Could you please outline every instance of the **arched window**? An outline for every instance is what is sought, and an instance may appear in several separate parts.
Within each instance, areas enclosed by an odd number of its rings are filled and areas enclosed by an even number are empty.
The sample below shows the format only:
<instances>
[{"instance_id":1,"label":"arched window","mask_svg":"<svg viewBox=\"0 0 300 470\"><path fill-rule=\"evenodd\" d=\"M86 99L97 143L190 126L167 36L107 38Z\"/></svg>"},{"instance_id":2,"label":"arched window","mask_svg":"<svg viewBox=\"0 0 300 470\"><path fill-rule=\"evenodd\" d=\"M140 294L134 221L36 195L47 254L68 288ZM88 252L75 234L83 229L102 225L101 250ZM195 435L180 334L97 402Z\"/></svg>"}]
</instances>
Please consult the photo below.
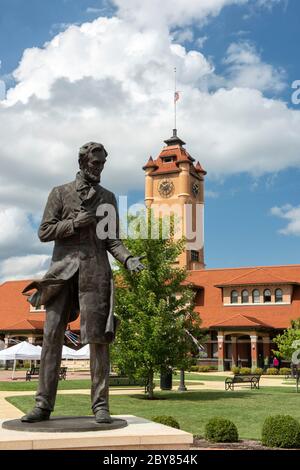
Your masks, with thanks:
<instances>
[{"instance_id":1,"label":"arched window","mask_svg":"<svg viewBox=\"0 0 300 470\"><path fill-rule=\"evenodd\" d=\"M254 289L252 293L252 302L255 303L259 303L260 301L260 293L258 289Z\"/></svg>"},{"instance_id":2,"label":"arched window","mask_svg":"<svg viewBox=\"0 0 300 470\"><path fill-rule=\"evenodd\" d=\"M271 302L271 291L269 289L265 289L264 292L264 300L265 304L267 302Z\"/></svg>"},{"instance_id":3,"label":"arched window","mask_svg":"<svg viewBox=\"0 0 300 470\"><path fill-rule=\"evenodd\" d=\"M238 303L238 292L236 290L232 290L234 291L231 291L231 302L232 304L237 303Z\"/></svg>"},{"instance_id":4,"label":"arched window","mask_svg":"<svg viewBox=\"0 0 300 470\"><path fill-rule=\"evenodd\" d=\"M249 295L248 290L244 289L242 292L242 303L248 303L249 301Z\"/></svg>"},{"instance_id":5,"label":"arched window","mask_svg":"<svg viewBox=\"0 0 300 470\"><path fill-rule=\"evenodd\" d=\"M278 289L275 290L275 302L283 302L283 295L282 290L278 288Z\"/></svg>"}]
</instances>

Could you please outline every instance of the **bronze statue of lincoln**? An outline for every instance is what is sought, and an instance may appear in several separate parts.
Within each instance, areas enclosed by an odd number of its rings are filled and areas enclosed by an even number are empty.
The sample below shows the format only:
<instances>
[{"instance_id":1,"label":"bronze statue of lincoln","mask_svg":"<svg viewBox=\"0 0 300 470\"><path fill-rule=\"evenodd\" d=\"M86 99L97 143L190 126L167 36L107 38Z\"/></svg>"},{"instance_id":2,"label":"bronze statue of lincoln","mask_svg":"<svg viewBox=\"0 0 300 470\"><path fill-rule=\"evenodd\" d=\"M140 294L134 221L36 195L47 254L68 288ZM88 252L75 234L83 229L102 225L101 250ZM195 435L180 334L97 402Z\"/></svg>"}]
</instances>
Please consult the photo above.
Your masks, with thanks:
<instances>
[{"instance_id":1,"label":"bronze statue of lincoln","mask_svg":"<svg viewBox=\"0 0 300 470\"><path fill-rule=\"evenodd\" d=\"M116 319L113 314L113 290L112 273L108 257L108 251L131 272L140 272L144 267L140 261L141 257L133 257L123 244L118 235L119 222L116 199L113 193L99 185L100 179L107 157L107 152L102 144L91 142L81 146L79 153L79 170L74 181L54 188L49 195L38 234L42 242L55 241L51 265L43 279L31 283L24 289L23 294L30 295L29 302L36 307L45 305L46 313L38 389L35 400L35 406L28 414L20 419L24 422L35 422L48 420L54 408L57 390L64 334L68 323L76 319L80 313L80 322L81 344L90 344L91 397L93 411L97 423L112 422L109 412L108 392L109 388L109 344L115 339ZM111 236L111 230L108 237L99 237L97 226L101 219L97 208L104 204L114 208L115 218L115 236Z\"/></svg>"}]
</instances>

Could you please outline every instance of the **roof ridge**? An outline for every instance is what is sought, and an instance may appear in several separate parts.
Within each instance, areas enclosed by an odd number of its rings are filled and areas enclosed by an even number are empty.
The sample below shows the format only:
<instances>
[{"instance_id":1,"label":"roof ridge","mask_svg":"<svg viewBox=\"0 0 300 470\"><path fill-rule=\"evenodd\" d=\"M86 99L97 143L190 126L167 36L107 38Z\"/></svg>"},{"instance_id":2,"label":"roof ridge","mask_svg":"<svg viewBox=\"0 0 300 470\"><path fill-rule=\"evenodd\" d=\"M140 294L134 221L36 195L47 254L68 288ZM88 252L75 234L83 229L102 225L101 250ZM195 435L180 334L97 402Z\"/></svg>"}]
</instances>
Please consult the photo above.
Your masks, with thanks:
<instances>
[{"instance_id":1,"label":"roof ridge","mask_svg":"<svg viewBox=\"0 0 300 470\"><path fill-rule=\"evenodd\" d=\"M296 267L300 268L300 264L285 264L287 265L283 265L255 266L250 266L236 267L216 268L204 268L200 269L188 270L188 272L207 272L216 271L235 270L251 269L253 270L263 268L289 268Z\"/></svg>"}]
</instances>

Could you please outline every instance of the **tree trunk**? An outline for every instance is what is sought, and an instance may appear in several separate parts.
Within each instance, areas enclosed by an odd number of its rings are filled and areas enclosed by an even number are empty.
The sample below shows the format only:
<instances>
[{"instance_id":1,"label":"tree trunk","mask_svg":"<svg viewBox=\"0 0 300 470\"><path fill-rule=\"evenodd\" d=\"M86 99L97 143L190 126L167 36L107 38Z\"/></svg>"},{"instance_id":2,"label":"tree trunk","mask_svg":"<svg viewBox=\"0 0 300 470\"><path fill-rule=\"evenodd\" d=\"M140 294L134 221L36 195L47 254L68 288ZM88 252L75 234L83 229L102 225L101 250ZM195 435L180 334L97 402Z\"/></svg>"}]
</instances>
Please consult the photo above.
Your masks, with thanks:
<instances>
[{"instance_id":1,"label":"tree trunk","mask_svg":"<svg viewBox=\"0 0 300 470\"><path fill-rule=\"evenodd\" d=\"M148 377L148 399L153 399L154 397L154 383L153 378L154 380L154 374L152 368L149 372Z\"/></svg>"}]
</instances>

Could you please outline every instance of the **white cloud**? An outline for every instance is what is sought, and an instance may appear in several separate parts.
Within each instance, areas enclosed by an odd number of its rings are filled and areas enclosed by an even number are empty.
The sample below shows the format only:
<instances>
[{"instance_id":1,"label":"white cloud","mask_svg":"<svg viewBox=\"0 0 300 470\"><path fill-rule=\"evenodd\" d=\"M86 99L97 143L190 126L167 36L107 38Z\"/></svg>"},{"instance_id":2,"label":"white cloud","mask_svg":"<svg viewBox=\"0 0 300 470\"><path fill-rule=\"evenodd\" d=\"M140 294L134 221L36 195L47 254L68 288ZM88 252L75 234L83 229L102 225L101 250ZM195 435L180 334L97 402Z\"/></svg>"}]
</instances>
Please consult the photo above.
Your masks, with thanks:
<instances>
[{"instance_id":1,"label":"white cloud","mask_svg":"<svg viewBox=\"0 0 300 470\"><path fill-rule=\"evenodd\" d=\"M288 221L286 227L280 230L279 229L279 233L286 235L300 236L300 206L294 207L290 204L286 204L286 205L279 207L276 206L271 209L271 214L275 216L279 217L287 221Z\"/></svg>"},{"instance_id":2,"label":"white cloud","mask_svg":"<svg viewBox=\"0 0 300 470\"><path fill-rule=\"evenodd\" d=\"M4 100L6 96L6 86L4 81L2 80L0 80L0 101Z\"/></svg>"},{"instance_id":3,"label":"white cloud","mask_svg":"<svg viewBox=\"0 0 300 470\"><path fill-rule=\"evenodd\" d=\"M203 37L198 37L195 42L195 44L198 48L202 49L205 43L208 39L208 36L201 36Z\"/></svg>"},{"instance_id":4,"label":"white cloud","mask_svg":"<svg viewBox=\"0 0 300 470\"><path fill-rule=\"evenodd\" d=\"M186 42L192 42L194 39L194 33L192 28L184 28L182 29L178 29L172 32L172 37L175 42L180 42L178 43L182 44Z\"/></svg>"},{"instance_id":5,"label":"white cloud","mask_svg":"<svg viewBox=\"0 0 300 470\"><path fill-rule=\"evenodd\" d=\"M21 255L25 252L32 252L41 253L45 252L45 247L42 246L37 237L37 230L33 227L30 215L28 212L17 207L11 207L3 208L0 208L0 261L8 257Z\"/></svg>"},{"instance_id":6,"label":"white cloud","mask_svg":"<svg viewBox=\"0 0 300 470\"><path fill-rule=\"evenodd\" d=\"M228 66L227 70L229 77L229 85L231 86L254 88L264 91L280 92L286 87L286 75L283 69L277 69L271 65L263 62L254 45L247 41L237 43L232 43L228 48L224 63Z\"/></svg>"},{"instance_id":7,"label":"white cloud","mask_svg":"<svg viewBox=\"0 0 300 470\"><path fill-rule=\"evenodd\" d=\"M271 10L274 6L284 3L286 6L288 2L288 0L257 0L257 6L259 7L263 7Z\"/></svg>"},{"instance_id":8,"label":"white cloud","mask_svg":"<svg viewBox=\"0 0 300 470\"><path fill-rule=\"evenodd\" d=\"M47 270L49 266L50 261L50 257L46 255L25 255L27 256L15 257L11 257L0 263L0 283L7 280L22 279L30 279L39 278L43 276Z\"/></svg>"},{"instance_id":9,"label":"white cloud","mask_svg":"<svg viewBox=\"0 0 300 470\"><path fill-rule=\"evenodd\" d=\"M185 26L196 21L199 23L206 22L207 18L217 16L224 7L230 5L239 5L246 4L249 0L175 0L143 0L141 8L141 0L111 0L118 8L118 15L122 18L129 22L133 22L139 26L144 27L153 27L154 24L156 28L163 27Z\"/></svg>"}]
</instances>

